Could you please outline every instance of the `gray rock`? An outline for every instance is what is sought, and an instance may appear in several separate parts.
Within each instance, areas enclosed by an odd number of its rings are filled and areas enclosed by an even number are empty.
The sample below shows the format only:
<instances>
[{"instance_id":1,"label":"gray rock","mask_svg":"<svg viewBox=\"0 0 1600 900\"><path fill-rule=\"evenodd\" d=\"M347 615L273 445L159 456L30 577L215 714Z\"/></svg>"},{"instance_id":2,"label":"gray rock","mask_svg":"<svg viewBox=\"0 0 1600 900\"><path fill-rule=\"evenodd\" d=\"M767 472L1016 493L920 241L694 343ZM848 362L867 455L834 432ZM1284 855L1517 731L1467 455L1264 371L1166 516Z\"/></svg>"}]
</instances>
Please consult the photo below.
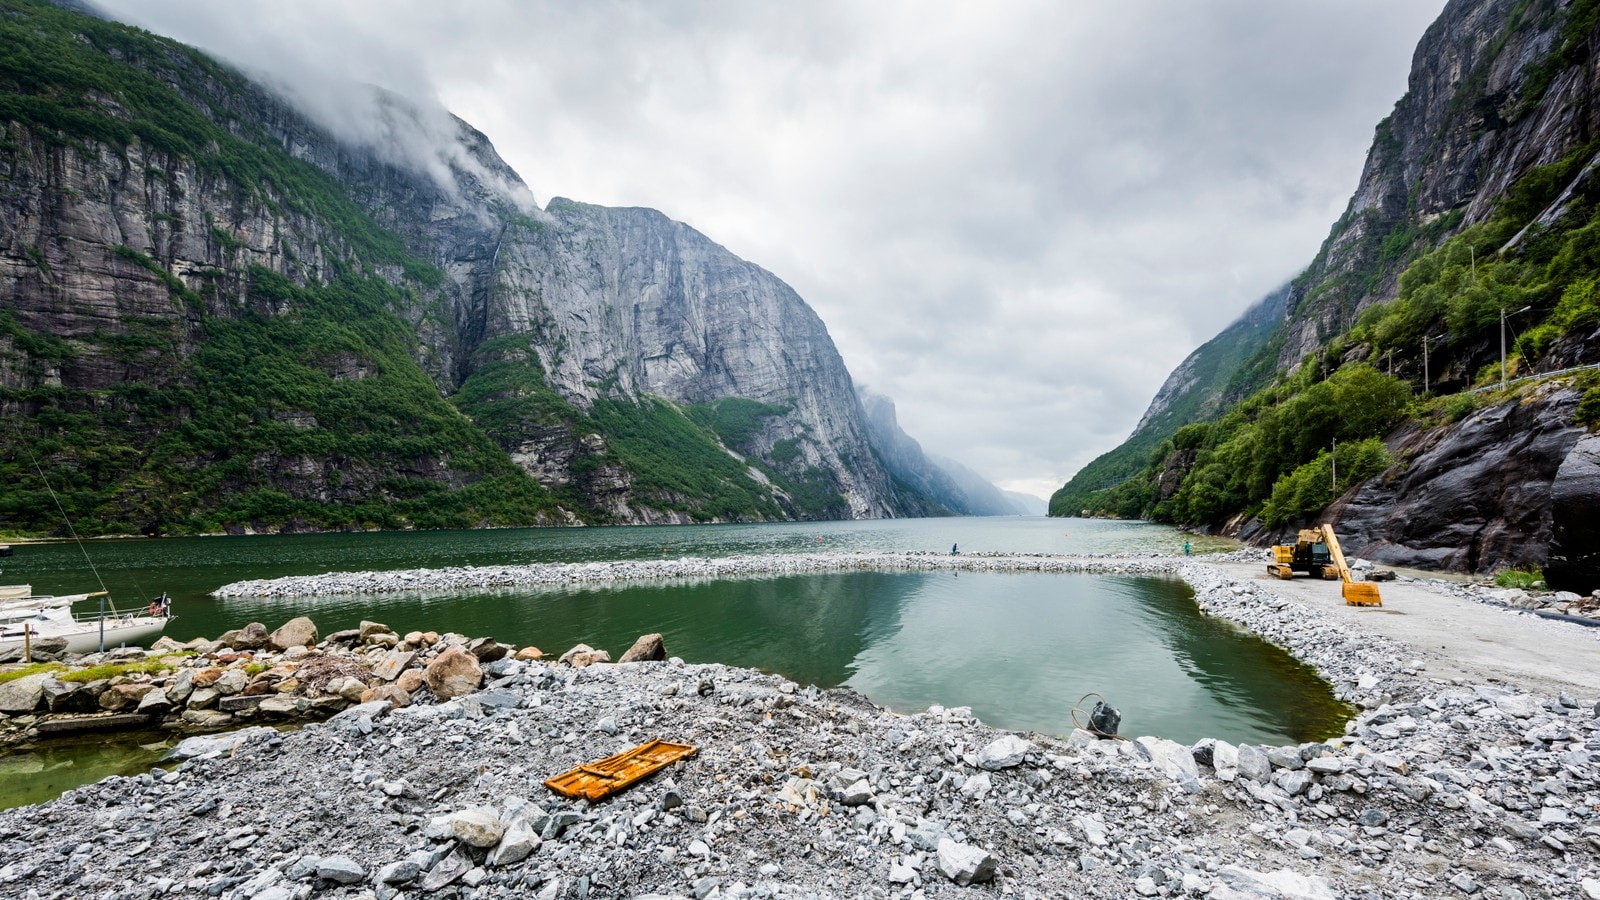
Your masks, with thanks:
<instances>
[{"instance_id":1,"label":"gray rock","mask_svg":"<svg viewBox=\"0 0 1600 900\"><path fill-rule=\"evenodd\" d=\"M387 714L393 708L393 704L386 700L374 700L347 708L331 718L329 723L348 723L352 724L361 719L375 720Z\"/></svg>"},{"instance_id":2,"label":"gray rock","mask_svg":"<svg viewBox=\"0 0 1600 900\"><path fill-rule=\"evenodd\" d=\"M854 782L840 791L838 795L839 802L847 806L859 806L873 801L875 795L867 779L863 778Z\"/></svg>"},{"instance_id":3,"label":"gray rock","mask_svg":"<svg viewBox=\"0 0 1600 900\"><path fill-rule=\"evenodd\" d=\"M301 880L310 878L316 875L318 866L322 863L322 858L315 855L307 854L301 856L284 869L284 876L292 880Z\"/></svg>"},{"instance_id":4,"label":"gray rock","mask_svg":"<svg viewBox=\"0 0 1600 900\"><path fill-rule=\"evenodd\" d=\"M1303 767L1305 761L1302 757L1298 747L1271 747L1266 750L1267 759L1273 768L1295 770Z\"/></svg>"},{"instance_id":5,"label":"gray rock","mask_svg":"<svg viewBox=\"0 0 1600 900\"><path fill-rule=\"evenodd\" d=\"M1033 744L1015 735L1007 734L993 741L978 751L978 766L991 772L1022 765L1028 753L1036 749Z\"/></svg>"},{"instance_id":6,"label":"gray rock","mask_svg":"<svg viewBox=\"0 0 1600 900\"><path fill-rule=\"evenodd\" d=\"M1295 796L1305 791L1314 782L1314 774L1304 770L1289 770L1278 773L1273 781L1289 795Z\"/></svg>"},{"instance_id":7,"label":"gray rock","mask_svg":"<svg viewBox=\"0 0 1600 900\"><path fill-rule=\"evenodd\" d=\"M235 695L243 691L249 682L250 677L243 669L235 668L229 668L219 677L213 686L221 695L228 696Z\"/></svg>"},{"instance_id":8,"label":"gray rock","mask_svg":"<svg viewBox=\"0 0 1600 900\"><path fill-rule=\"evenodd\" d=\"M537 833L531 828L519 822L505 831L500 841L489 853L486 860L487 865L494 867L508 866L523 861L540 847L542 842Z\"/></svg>"},{"instance_id":9,"label":"gray rock","mask_svg":"<svg viewBox=\"0 0 1600 900\"><path fill-rule=\"evenodd\" d=\"M517 709L523 704L523 696L515 691L496 689L491 689L478 692L472 696L481 706L492 709Z\"/></svg>"},{"instance_id":10,"label":"gray rock","mask_svg":"<svg viewBox=\"0 0 1600 900\"><path fill-rule=\"evenodd\" d=\"M420 885L423 892L435 892L459 879L473 867L471 859L459 844L449 853L440 859L423 877Z\"/></svg>"},{"instance_id":11,"label":"gray rock","mask_svg":"<svg viewBox=\"0 0 1600 900\"><path fill-rule=\"evenodd\" d=\"M663 636L659 632L640 636L630 648L618 660L618 664L651 661L665 661L668 655L665 649Z\"/></svg>"},{"instance_id":12,"label":"gray rock","mask_svg":"<svg viewBox=\"0 0 1600 900\"><path fill-rule=\"evenodd\" d=\"M1254 745L1240 745L1237 749L1237 769L1240 776L1258 783L1267 783L1271 778L1271 771L1272 767L1267 755L1258 747Z\"/></svg>"},{"instance_id":13,"label":"gray rock","mask_svg":"<svg viewBox=\"0 0 1600 900\"><path fill-rule=\"evenodd\" d=\"M54 677L49 673L39 673L18 678L0 685L0 713L11 715L20 715L34 712L43 706L45 681Z\"/></svg>"},{"instance_id":14,"label":"gray rock","mask_svg":"<svg viewBox=\"0 0 1600 900\"><path fill-rule=\"evenodd\" d=\"M984 883L993 879L998 864L989 852L973 845L960 843L947 838L939 842L937 853L937 864L940 872L956 884L964 886L976 883Z\"/></svg>"},{"instance_id":15,"label":"gray rock","mask_svg":"<svg viewBox=\"0 0 1600 900\"><path fill-rule=\"evenodd\" d=\"M374 880L381 884L403 884L413 881L423 872L417 861L406 859L389 863L378 870Z\"/></svg>"},{"instance_id":16,"label":"gray rock","mask_svg":"<svg viewBox=\"0 0 1600 900\"><path fill-rule=\"evenodd\" d=\"M365 870L359 863L349 857L337 855L322 859L316 867L317 876L322 879L340 884L354 884L363 881L366 875Z\"/></svg>"},{"instance_id":17,"label":"gray rock","mask_svg":"<svg viewBox=\"0 0 1600 900\"><path fill-rule=\"evenodd\" d=\"M266 740L277 734L276 730L263 726L253 726L231 733L209 736L195 736L186 738L162 757L162 761L181 761L230 753L256 740Z\"/></svg>"}]
</instances>

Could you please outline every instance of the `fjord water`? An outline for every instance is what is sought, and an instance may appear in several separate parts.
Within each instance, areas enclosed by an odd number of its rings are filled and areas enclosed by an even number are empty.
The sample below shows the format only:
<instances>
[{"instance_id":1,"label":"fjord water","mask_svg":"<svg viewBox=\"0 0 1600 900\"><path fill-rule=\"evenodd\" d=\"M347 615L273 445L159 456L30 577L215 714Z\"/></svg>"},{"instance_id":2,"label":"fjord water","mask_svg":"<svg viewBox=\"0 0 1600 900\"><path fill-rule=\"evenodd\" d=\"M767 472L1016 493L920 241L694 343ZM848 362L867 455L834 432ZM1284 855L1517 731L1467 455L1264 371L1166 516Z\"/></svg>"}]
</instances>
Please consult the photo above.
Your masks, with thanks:
<instances>
[{"instance_id":1,"label":"fjord water","mask_svg":"<svg viewBox=\"0 0 1600 900\"><path fill-rule=\"evenodd\" d=\"M558 653L580 641L619 654L641 633L662 631L670 652L692 662L718 662L779 672L803 684L852 687L893 710L916 711L933 704L971 706L983 720L996 726L1061 734L1072 728L1072 708L1086 693L1099 693L1123 712L1123 733L1160 735L1184 742L1211 735L1235 741L1295 742L1337 734L1346 713L1312 672L1273 645L1200 613L1187 586L1177 579L1019 573L857 573L716 580L677 580L554 589L512 589L455 594L218 601L209 592L240 579L340 571L821 551L878 551L975 552L1143 554L1181 552L1186 536L1154 524L1033 518L956 518L857 522L184 538L25 545L3 568L5 582L31 582L39 592L83 591L97 587L89 562L124 606L167 590L179 616L167 630L176 639L215 635L253 620L273 627L296 615L309 615L325 634L372 618L403 632L413 629L485 635ZM1228 545L1190 537L1199 553Z\"/></svg>"}]
</instances>

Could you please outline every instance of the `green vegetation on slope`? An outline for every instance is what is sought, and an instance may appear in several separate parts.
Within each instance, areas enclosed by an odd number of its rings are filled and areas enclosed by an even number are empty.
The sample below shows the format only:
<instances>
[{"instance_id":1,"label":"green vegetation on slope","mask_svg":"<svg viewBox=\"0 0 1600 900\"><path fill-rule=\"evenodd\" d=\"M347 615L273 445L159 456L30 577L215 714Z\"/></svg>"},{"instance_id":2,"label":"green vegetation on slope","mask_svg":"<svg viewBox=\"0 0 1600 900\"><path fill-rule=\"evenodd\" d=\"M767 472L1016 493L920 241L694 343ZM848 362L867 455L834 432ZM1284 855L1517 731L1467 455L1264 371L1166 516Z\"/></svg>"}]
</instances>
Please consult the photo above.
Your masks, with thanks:
<instances>
[{"instance_id":1,"label":"green vegetation on slope","mask_svg":"<svg viewBox=\"0 0 1600 900\"><path fill-rule=\"evenodd\" d=\"M718 447L715 438L671 403L654 397L645 397L638 400L604 399L596 402L591 415L600 430L609 437L612 449L634 476L634 492L650 500L653 507L683 512L698 521L781 517L781 510L768 492L747 472L747 467Z\"/></svg>"},{"instance_id":2,"label":"green vegetation on slope","mask_svg":"<svg viewBox=\"0 0 1600 900\"><path fill-rule=\"evenodd\" d=\"M26 0L0 0L0 120L13 122L13 139L0 151L21 166L24 134L90 154L109 152L153 167L185 159L235 192L241 209L257 204L316 222L332 272L302 272L304 287L264 269L195 275L187 285L164 262L124 246L116 254L168 287L175 315L124 323L84 344L37 333L0 311L0 335L10 339L12 361L35 372L108 356L128 366L123 386L104 391L45 388L4 394L28 415L0 432L0 521L22 533L56 532L63 526L38 471L59 492L69 517L82 533L199 532L246 528L461 527L607 517L588 508L585 479L624 471L632 479L630 503L680 511L698 520L779 518L787 515L768 488L717 444L743 448L782 407L735 399L695 410L699 423L661 399L603 401L588 415L575 409L547 385L531 336L502 336L476 349L470 375L448 402L416 363L416 333L398 314L442 283L441 271L408 255L398 237L377 225L334 177L284 152L276 136L263 132L251 107L260 95L244 79L194 50L132 28ZM843 504L826 475L798 464L786 468L761 465L769 478L792 496L795 514L836 512ZM575 483L551 491L525 474L508 456L532 437L569 454ZM249 309L217 315L238 305L213 295L219 280L248 291ZM242 245L218 222L210 232L228 257ZM31 246L27 256L45 279L53 278L45 253ZM400 268L400 288L375 275L378 266Z\"/></svg>"},{"instance_id":3,"label":"green vegetation on slope","mask_svg":"<svg viewBox=\"0 0 1600 900\"><path fill-rule=\"evenodd\" d=\"M1351 331L1337 337L1292 375L1244 400L1216 422L1186 426L1146 455L1145 469L1118 485L1078 499L1092 514L1150 518L1183 524L1218 525L1242 513L1278 527L1316 514L1347 486L1385 471L1394 462L1379 439L1407 419L1455 422L1472 411L1476 400L1469 393L1418 403L1411 396L1423 389L1420 367L1406 380L1381 374L1364 360L1394 355L1420 359L1423 340L1430 342L1433 386L1448 365L1475 373L1474 383L1488 385L1499 379L1498 334L1503 310L1514 338L1506 367L1512 375L1536 369L1563 340L1591 334L1600 323L1600 178L1578 179L1600 147L1600 142L1576 149L1555 163L1527 171L1504 196L1492 216L1416 257L1402 272L1396 299L1366 309ZM1575 417L1580 424L1600 425L1600 387L1580 378L1587 389ZM1547 228L1531 224L1569 185L1574 187L1561 216ZM1336 439L1339 482L1333 483L1334 458L1329 453Z\"/></svg>"},{"instance_id":4,"label":"green vegetation on slope","mask_svg":"<svg viewBox=\"0 0 1600 900\"><path fill-rule=\"evenodd\" d=\"M204 532L287 523L299 528L452 527L533 522L559 505L551 495L516 468L507 455L443 399L409 353L415 336L390 308L399 302L399 289L375 277L346 275L325 286L298 287L259 267L249 272L251 296L292 310L279 316L205 317L205 339L188 360L174 354L169 343L177 336L153 331L149 348L138 352L167 360L179 370L169 381L133 382L103 393L56 388L0 392L0 396L36 407L29 431L0 431L0 479L9 489L0 495L0 520L36 534L59 531L63 525L34 464L42 468L80 533ZM62 351L36 335L49 353Z\"/></svg>"},{"instance_id":5,"label":"green vegetation on slope","mask_svg":"<svg viewBox=\"0 0 1600 900\"><path fill-rule=\"evenodd\" d=\"M40 2L0 0L0 121L18 122L57 142L125 149L136 143L169 156L192 160L203 173L224 178L246 197L285 207L322 223L365 260L400 265L411 279L426 285L438 285L442 272L408 255L398 237L375 224L329 173L287 154L259 124L219 106L208 111L199 104L222 102L217 95L244 102L258 94L239 76L191 48L121 24L88 17Z\"/></svg>"},{"instance_id":6,"label":"green vegetation on slope","mask_svg":"<svg viewBox=\"0 0 1600 900\"><path fill-rule=\"evenodd\" d=\"M1128 481L1150 465L1150 456L1182 425L1215 417L1232 402L1250 394L1272 379L1272 363L1281 345L1281 318L1287 291L1280 289L1262 300L1229 327L1195 351L1182 363L1190 372L1189 382L1170 398L1167 407L1144 423L1127 441L1090 462L1050 498L1049 515L1074 516L1095 504L1091 497ZM1129 519L1145 514L1143 495L1132 490L1119 494L1119 505L1100 511Z\"/></svg>"}]
</instances>

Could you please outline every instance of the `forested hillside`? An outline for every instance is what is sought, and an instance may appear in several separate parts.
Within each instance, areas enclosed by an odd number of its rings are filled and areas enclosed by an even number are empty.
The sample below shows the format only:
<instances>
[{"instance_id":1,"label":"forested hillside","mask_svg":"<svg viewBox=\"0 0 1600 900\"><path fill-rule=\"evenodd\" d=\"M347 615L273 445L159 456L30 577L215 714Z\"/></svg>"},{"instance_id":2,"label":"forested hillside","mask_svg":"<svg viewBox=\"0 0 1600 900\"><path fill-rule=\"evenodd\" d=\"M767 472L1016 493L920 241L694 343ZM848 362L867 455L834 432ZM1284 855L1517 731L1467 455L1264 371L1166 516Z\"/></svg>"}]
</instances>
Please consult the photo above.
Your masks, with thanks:
<instances>
[{"instance_id":1,"label":"forested hillside","mask_svg":"<svg viewBox=\"0 0 1600 900\"><path fill-rule=\"evenodd\" d=\"M1561 466L1588 453L1584 432L1600 426L1600 373L1577 367L1600 362L1600 132L1595 90L1600 3L1461 1L1451 3L1418 46L1409 93L1378 129L1357 194L1310 267L1291 286L1283 319L1255 355L1232 370L1240 381L1270 362L1271 382L1216 416L1197 416L1153 448L1138 448L1146 464L1114 484L1068 484L1052 503L1054 513L1135 516L1265 538L1315 519L1345 516L1355 551L1388 560L1480 570L1552 562L1556 579L1572 567L1594 523L1551 499ZM1468 449L1496 467L1479 472L1478 498L1449 475L1449 455Z\"/></svg>"}]
</instances>

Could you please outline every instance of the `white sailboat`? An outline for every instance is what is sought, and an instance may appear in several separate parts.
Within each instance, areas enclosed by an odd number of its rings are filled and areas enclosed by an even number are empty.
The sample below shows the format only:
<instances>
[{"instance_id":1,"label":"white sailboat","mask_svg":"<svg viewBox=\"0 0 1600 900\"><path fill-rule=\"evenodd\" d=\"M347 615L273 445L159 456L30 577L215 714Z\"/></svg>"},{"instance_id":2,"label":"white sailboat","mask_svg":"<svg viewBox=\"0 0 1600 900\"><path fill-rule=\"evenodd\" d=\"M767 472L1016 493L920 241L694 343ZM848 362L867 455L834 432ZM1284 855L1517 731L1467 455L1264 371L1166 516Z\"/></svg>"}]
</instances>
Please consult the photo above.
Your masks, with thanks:
<instances>
[{"instance_id":1,"label":"white sailboat","mask_svg":"<svg viewBox=\"0 0 1600 900\"><path fill-rule=\"evenodd\" d=\"M172 617L168 598L163 594L141 614L121 612L108 605L94 612L73 613L73 603L106 597L105 591L73 595L49 596L33 596L29 585L0 586L0 649L0 653L26 646L40 639L65 638L67 652L84 653L126 645L142 643L159 635Z\"/></svg>"}]
</instances>

